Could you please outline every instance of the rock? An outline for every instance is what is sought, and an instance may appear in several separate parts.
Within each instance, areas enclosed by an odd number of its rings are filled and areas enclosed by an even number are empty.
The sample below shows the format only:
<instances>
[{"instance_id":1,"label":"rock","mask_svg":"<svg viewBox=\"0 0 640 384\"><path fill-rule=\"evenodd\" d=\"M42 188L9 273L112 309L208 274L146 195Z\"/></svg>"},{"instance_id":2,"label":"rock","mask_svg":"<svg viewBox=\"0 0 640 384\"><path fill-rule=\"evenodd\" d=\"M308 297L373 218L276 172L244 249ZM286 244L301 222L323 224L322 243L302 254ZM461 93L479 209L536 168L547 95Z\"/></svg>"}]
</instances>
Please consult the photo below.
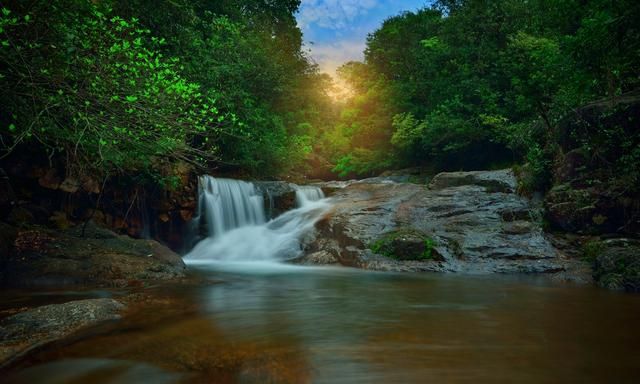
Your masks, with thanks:
<instances>
[{"instance_id":1,"label":"rock","mask_svg":"<svg viewBox=\"0 0 640 384\"><path fill-rule=\"evenodd\" d=\"M296 194L295 185L287 182L279 181L258 181L253 183L256 187L265 197L265 204L266 212L269 218L274 218L287 211L296 207Z\"/></svg>"},{"instance_id":2,"label":"rock","mask_svg":"<svg viewBox=\"0 0 640 384\"><path fill-rule=\"evenodd\" d=\"M55 169L52 168L48 170L47 169L46 173L38 178L39 185L45 188L54 190L58 189L62 181L58 175Z\"/></svg>"},{"instance_id":3,"label":"rock","mask_svg":"<svg viewBox=\"0 0 640 384\"><path fill-rule=\"evenodd\" d=\"M592 246L592 252L597 253L594 264L593 275L598 285L613 290L625 290L631 292L640 292L640 240L624 238L616 238L600 241Z\"/></svg>"},{"instance_id":4,"label":"rock","mask_svg":"<svg viewBox=\"0 0 640 384\"><path fill-rule=\"evenodd\" d=\"M87 192L95 194L99 194L101 189L101 185L98 181L94 179L89 177L85 177L82 182L82 189Z\"/></svg>"},{"instance_id":5,"label":"rock","mask_svg":"<svg viewBox=\"0 0 640 384\"><path fill-rule=\"evenodd\" d=\"M299 258L292 260L292 262L296 264L309 265L327 265L338 264L339 262L336 256L332 253L328 251L324 250L307 254Z\"/></svg>"},{"instance_id":6,"label":"rock","mask_svg":"<svg viewBox=\"0 0 640 384\"><path fill-rule=\"evenodd\" d=\"M511 169L505 169L507 170L495 171L452 172L442 173L435 176L429 184L429 189L435 190L439 190L452 187L456 187L468 185L479 186L485 187L487 192L491 193L494 192L513 193L516 189L517 185L517 181Z\"/></svg>"},{"instance_id":7,"label":"rock","mask_svg":"<svg viewBox=\"0 0 640 384\"><path fill-rule=\"evenodd\" d=\"M8 258L0 276L0 280L4 285L15 286L80 284L118 286L128 285L130 281L137 280L147 281L183 278L185 267L181 257L162 245L152 240L133 239L124 235L119 235L91 224L85 228L85 237L82 237L82 225L65 231L52 231L40 228L36 229L19 231L15 243L15 253Z\"/></svg>"},{"instance_id":8,"label":"rock","mask_svg":"<svg viewBox=\"0 0 640 384\"><path fill-rule=\"evenodd\" d=\"M370 247L374 253L400 260L421 260L444 261L444 258L437 251L434 247L435 243L428 235L412 228L400 228L381 235Z\"/></svg>"},{"instance_id":9,"label":"rock","mask_svg":"<svg viewBox=\"0 0 640 384\"><path fill-rule=\"evenodd\" d=\"M81 330L106 321L120 319L119 313L124 309L124 305L113 299L102 298L74 301L61 304L55 304L34 308L3 319L0 323L0 366L5 365L29 352L46 344L66 338Z\"/></svg>"},{"instance_id":10,"label":"rock","mask_svg":"<svg viewBox=\"0 0 640 384\"><path fill-rule=\"evenodd\" d=\"M59 188L61 190L68 193L73 193L77 192L80 188L81 187L81 183L76 179L72 177L66 177L60 185Z\"/></svg>"},{"instance_id":11,"label":"rock","mask_svg":"<svg viewBox=\"0 0 640 384\"><path fill-rule=\"evenodd\" d=\"M564 270L571 261L563 259L545 236L534 209L527 198L515 194L516 181L511 170L444 173L436 176L428 187L416 184L387 182L371 183L351 182L342 184L332 197L334 205L325 218L317 223L315 234L304 241L305 252L309 254L321 251L329 251L344 265L377 270L461 272L473 273L556 272ZM420 243L425 237L433 240L433 251L437 260L397 260L377 254L368 248L386 233L402 230L418 234L390 244L394 252L420 253ZM332 182L331 187L338 188L338 184Z\"/></svg>"},{"instance_id":12,"label":"rock","mask_svg":"<svg viewBox=\"0 0 640 384\"><path fill-rule=\"evenodd\" d=\"M69 228L73 225L69 219L68 218L65 212L59 211L55 211L52 215L48 220L53 227L54 228L64 230Z\"/></svg>"},{"instance_id":13,"label":"rock","mask_svg":"<svg viewBox=\"0 0 640 384\"><path fill-rule=\"evenodd\" d=\"M181 219L186 222L191 220L193 218L194 214L194 210L192 209L187 210L185 209L181 209L179 212Z\"/></svg>"}]
</instances>

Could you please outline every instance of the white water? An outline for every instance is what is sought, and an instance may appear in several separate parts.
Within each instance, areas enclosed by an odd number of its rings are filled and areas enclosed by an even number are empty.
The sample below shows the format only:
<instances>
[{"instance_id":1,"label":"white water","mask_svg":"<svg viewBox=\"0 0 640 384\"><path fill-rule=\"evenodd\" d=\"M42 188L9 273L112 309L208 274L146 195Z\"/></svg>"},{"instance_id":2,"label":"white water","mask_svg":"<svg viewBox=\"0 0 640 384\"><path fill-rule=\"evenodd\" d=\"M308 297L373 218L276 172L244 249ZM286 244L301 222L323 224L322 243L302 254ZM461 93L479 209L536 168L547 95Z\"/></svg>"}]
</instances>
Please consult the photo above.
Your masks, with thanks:
<instances>
[{"instance_id":1,"label":"white water","mask_svg":"<svg viewBox=\"0 0 640 384\"><path fill-rule=\"evenodd\" d=\"M323 192L320 188L312 186L295 186L296 190L296 199L297 207L302 207L310 202L322 200L325 196Z\"/></svg>"},{"instance_id":2,"label":"white water","mask_svg":"<svg viewBox=\"0 0 640 384\"><path fill-rule=\"evenodd\" d=\"M209 230L209 237L199 242L184 258L188 264L228 264L266 262L279 262L294 258L301 254L300 239L309 231L328 209L329 205L321 190L316 187L295 187L298 208L291 210L268 222L265 221L264 198L253 184L239 180L221 179L205 176L199 178L199 214L195 220L205 219Z\"/></svg>"}]
</instances>

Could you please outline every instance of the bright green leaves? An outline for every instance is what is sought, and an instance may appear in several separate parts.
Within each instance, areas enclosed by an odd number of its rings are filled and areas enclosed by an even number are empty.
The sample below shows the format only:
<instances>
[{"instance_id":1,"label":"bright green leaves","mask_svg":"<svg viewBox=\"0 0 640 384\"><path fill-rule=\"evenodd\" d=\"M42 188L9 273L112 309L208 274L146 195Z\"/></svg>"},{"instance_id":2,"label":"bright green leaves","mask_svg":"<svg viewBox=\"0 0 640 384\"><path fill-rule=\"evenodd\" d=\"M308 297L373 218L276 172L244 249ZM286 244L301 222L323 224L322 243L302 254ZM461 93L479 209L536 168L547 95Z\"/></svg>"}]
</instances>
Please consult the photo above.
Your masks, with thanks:
<instances>
[{"instance_id":1,"label":"bright green leaves","mask_svg":"<svg viewBox=\"0 0 640 384\"><path fill-rule=\"evenodd\" d=\"M439 38L434 36L435 37L429 37L431 38L421 40L420 43L424 48L431 49L437 49L442 47L442 44Z\"/></svg>"},{"instance_id":2,"label":"bright green leaves","mask_svg":"<svg viewBox=\"0 0 640 384\"><path fill-rule=\"evenodd\" d=\"M217 111L217 103L203 96L199 85L185 79L179 72L177 59L164 56L158 49L164 40L151 38L147 29L140 26L137 21L114 16L99 6L82 2L71 8L53 8L50 15L42 13L37 17L23 16L25 23L20 24L11 11L3 9L0 16L0 24L19 52L10 51L0 56L0 65L10 69L7 77L21 85L5 87L20 90L15 94L1 94L3 107L15 112L19 118L8 128L16 145L32 136L39 143L66 151L70 161L69 166L87 171L106 172L152 171L164 162L200 158L206 161L214 157L213 146L191 147L203 135L213 135L225 117ZM26 22L37 28L50 28L51 33L40 36L28 32ZM34 128L23 134L16 129L17 125Z\"/></svg>"}]
</instances>

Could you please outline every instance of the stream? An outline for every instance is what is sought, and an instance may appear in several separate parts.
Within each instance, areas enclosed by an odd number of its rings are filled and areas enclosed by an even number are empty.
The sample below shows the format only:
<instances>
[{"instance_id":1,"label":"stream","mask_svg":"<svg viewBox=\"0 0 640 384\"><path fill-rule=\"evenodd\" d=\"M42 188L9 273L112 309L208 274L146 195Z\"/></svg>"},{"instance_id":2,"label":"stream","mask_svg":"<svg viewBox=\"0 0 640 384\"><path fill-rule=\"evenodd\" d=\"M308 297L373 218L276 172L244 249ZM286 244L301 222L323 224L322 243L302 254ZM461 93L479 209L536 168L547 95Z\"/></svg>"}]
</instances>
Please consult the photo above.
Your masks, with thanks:
<instances>
[{"instance_id":1,"label":"stream","mask_svg":"<svg viewBox=\"0 0 640 384\"><path fill-rule=\"evenodd\" d=\"M15 383L163 383L270 383L458 383L497 382L634 383L640 376L640 330L640 297L614 293L591 287L554 284L542 278L498 276L483 277L454 275L377 273L341 268L275 266L257 263L254 267L231 265L224 269L199 266L196 272L216 279L221 283L179 288L158 288L158 294L171 291L160 308L134 312L119 323L104 326L67 345L49 348L31 358L21 368L30 366L8 382Z\"/></svg>"},{"instance_id":2,"label":"stream","mask_svg":"<svg viewBox=\"0 0 640 384\"><path fill-rule=\"evenodd\" d=\"M595 287L556 283L543 276L494 274L490 275L383 273L340 267L305 267L283 262L300 254L299 240L331 205L318 189L302 188L297 190L297 208L267 221L258 193L250 183L204 179L200 197L202 209L197 222L207 234L185 257L196 283L156 285L134 292L122 290L27 292L2 292L2 302L13 308L42 301L61 302L74 298L103 297L126 297L130 306L121 320L96 326L65 342L46 346L12 368L6 377L8 383L472 383L542 383L636 383L640 377L640 297L606 291Z\"/></svg>"}]
</instances>

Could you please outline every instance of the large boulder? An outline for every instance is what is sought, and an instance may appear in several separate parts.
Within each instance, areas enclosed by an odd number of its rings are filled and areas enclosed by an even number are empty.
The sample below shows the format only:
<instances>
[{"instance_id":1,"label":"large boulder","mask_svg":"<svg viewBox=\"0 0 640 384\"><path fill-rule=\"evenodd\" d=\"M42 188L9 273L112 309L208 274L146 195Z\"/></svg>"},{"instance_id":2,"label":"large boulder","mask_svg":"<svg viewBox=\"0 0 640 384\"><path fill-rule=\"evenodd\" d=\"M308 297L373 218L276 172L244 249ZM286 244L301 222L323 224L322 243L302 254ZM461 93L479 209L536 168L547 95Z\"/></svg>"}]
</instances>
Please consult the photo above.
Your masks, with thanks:
<instances>
[{"instance_id":1,"label":"large boulder","mask_svg":"<svg viewBox=\"0 0 640 384\"><path fill-rule=\"evenodd\" d=\"M81 225L64 231L56 231L40 228L22 229L17 231L12 252L4 261L0 276L2 284L11 286L61 284L82 284L120 286L130 284L137 284L141 281L176 279L183 277L185 266L180 256L154 240L133 239L125 235L118 235L106 229L101 228L92 223L85 227Z\"/></svg>"},{"instance_id":2,"label":"large boulder","mask_svg":"<svg viewBox=\"0 0 640 384\"><path fill-rule=\"evenodd\" d=\"M5 365L29 352L46 344L66 338L81 330L106 321L120 319L120 311L124 310L124 305L113 299L103 298L73 301L61 304L55 304L34 308L14 315L4 319L0 322L0 366Z\"/></svg>"},{"instance_id":3,"label":"large boulder","mask_svg":"<svg viewBox=\"0 0 640 384\"><path fill-rule=\"evenodd\" d=\"M510 170L443 173L436 176L428 186L406 183L381 182L377 183L346 183L333 194L333 208L316 226L316 232L304 241L307 254L316 254L321 251L328 252L343 265L382 270L462 272L472 273L555 272L564 270L568 263L548 241L542 229L542 216L539 209L533 207L531 201L514 193L517 181ZM425 239L429 240L428 248L432 248L434 257L418 257L425 248Z\"/></svg>"}]
</instances>

